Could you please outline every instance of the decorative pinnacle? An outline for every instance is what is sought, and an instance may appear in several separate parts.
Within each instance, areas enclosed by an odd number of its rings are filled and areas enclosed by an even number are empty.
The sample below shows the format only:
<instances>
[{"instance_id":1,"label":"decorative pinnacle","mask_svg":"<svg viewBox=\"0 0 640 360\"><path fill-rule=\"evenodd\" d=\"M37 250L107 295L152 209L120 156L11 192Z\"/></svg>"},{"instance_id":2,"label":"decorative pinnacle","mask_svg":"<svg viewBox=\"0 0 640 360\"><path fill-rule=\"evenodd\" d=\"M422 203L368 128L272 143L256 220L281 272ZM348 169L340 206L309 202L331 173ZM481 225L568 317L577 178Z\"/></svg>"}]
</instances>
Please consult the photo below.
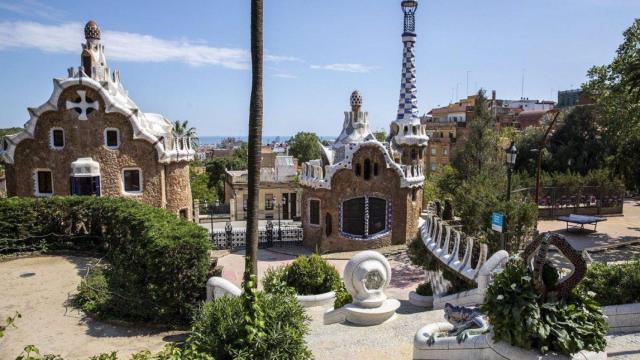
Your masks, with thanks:
<instances>
[{"instance_id":1,"label":"decorative pinnacle","mask_svg":"<svg viewBox=\"0 0 640 360\"><path fill-rule=\"evenodd\" d=\"M415 36L415 14L417 10L418 4L418 0L402 0L401 5L404 15L404 32L403 36L410 35Z\"/></svg>"},{"instance_id":2,"label":"decorative pinnacle","mask_svg":"<svg viewBox=\"0 0 640 360\"><path fill-rule=\"evenodd\" d=\"M101 36L101 32L100 29L95 21L91 20L86 23L84 30L86 40L100 40Z\"/></svg>"},{"instance_id":3,"label":"decorative pinnacle","mask_svg":"<svg viewBox=\"0 0 640 360\"><path fill-rule=\"evenodd\" d=\"M350 102L352 110L352 112L359 112L360 109L362 105L362 97L358 91L354 90L351 95L350 98Z\"/></svg>"}]
</instances>

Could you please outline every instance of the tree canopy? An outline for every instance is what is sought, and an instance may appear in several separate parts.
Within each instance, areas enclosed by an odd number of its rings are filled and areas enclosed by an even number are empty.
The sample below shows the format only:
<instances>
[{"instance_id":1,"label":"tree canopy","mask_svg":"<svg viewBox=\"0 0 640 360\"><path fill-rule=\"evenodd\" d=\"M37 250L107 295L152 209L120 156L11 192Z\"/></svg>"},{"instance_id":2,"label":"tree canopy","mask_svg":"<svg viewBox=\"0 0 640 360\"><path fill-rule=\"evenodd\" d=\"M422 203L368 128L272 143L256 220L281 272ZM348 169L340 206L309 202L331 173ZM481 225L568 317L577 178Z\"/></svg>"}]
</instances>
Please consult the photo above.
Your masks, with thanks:
<instances>
[{"instance_id":1,"label":"tree canopy","mask_svg":"<svg viewBox=\"0 0 640 360\"><path fill-rule=\"evenodd\" d=\"M319 144L319 138L315 133L305 132L299 132L289 140L289 153L298 159L300 164L311 160L320 158L321 154Z\"/></svg>"},{"instance_id":2,"label":"tree canopy","mask_svg":"<svg viewBox=\"0 0 640 360\"><path fill-rule=\"evenodd\" d=\"M583 85L583 91L596 104L600 118L600 123L602 139L606 146L607 164L614 173L624 177L627 188L640 190L640 136L640 19L636 19L632 25L624 32L624 41L619 47L613 60L610 64L592 67L588 73L589 80Z\"/></svg>"}]
</instances>

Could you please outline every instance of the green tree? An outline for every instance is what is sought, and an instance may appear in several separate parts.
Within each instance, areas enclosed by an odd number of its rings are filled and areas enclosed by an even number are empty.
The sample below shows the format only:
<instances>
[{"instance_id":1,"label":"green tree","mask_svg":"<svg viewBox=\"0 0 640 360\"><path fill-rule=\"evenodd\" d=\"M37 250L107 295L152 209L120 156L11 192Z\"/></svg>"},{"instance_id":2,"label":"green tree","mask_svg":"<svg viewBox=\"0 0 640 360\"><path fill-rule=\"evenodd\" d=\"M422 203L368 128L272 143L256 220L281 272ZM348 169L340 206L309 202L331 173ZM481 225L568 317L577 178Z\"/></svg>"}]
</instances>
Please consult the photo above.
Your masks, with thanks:
<instances>
[{"instance_id":1,"label":"green tree","mask_svg":"<svg viewBox=\"0 0 640 360\"><path fill-rule=\"evenodd\" d=\"M380 130L373 133L377 141L381 142L385 142L387 137L387 133L383 130Z\"/></svg>"},{"instance_id":2,"label":"green tree","mask_svg":"<svg viewBox=\"0 0 640 360\"><path fill-rule=\"evenodd\" d=\"M485 91L481 89L477 94L476 103L474 107L474 119L468 123L469 130L468 137L462 147L455 155L453 163L459 175L466 179L487 171L490 172L498 170L500 166L499 162L501 149L498 144L498 137L495 129L495 121L489 111L489 102L485 95Z\"/></svg>"},{"instance_id":3,"label":"green tree","mask_svg":"<svg viewBox=\"0 0 640 360\"><path fill-rule=\"evenodd\" d=\"M567 116L563 125L556 130L549 139L549 150L552 155L547 170L552 171L568 171L577 172L583 175L592 169L597 169L605 166L606 147L602 139L601 128L598 123L594 108L590 106L577 106Z\"/></svg>"},{"instance_id":4,"label":"green tree","mask_svg":"<svg viewBox=\"0 0 640 360\"><path fill-rule=\"evenodd\" d=\"M320 158L321 154L319 145L319 138L315 133L305 132L299 132L289 140L289 150L290 154L298 159L300 164L311 160Z\"/></svg>"},{"instance_id":5,"label":"green tree","mask_svg":"<svg viewBox=\"0 0 640 360\"><path fill-rule=\"evenodd\" d=\"M195 170L194 166L190 166L190 183L193 200L197 199L201 202L205 201L209 203L214 203L218 198L218 189L215 187L209 187L210 181L210 177L208 172L206 171L200 173Z\"/></svg>"},{"instance_id":6,"label":"green tree","mask_svg":"<svg viewBox=\"0 0 640 360\"><path fill-rule=\"evenodd\" d=\"M588 73L589 80L583 85L583 91L594 101L601 116L602 137L607 147L607 164L614 174L624 177L627 188L640 190L640 154L637 150L640 146L640 104L638 100L640 92L640 79L639 75L640 65L640 19L636 19L632 25L624 32L624 41L619 47L611 64L592 67Z\"/></svg>"},{"instance_id":7,"label":"green tree","mask_svg":"<svg viewBox=\"0 0 640 360\"><path fill-rule=\"evenodd\" d=\"M188 120L180 121L181 120L176 120L173 125L173 131L176 136L183 136L190 137L193 149L197 147L199 142L196 132L196 129L193 127L189 127Z\"/></svg>"}]
</instances>

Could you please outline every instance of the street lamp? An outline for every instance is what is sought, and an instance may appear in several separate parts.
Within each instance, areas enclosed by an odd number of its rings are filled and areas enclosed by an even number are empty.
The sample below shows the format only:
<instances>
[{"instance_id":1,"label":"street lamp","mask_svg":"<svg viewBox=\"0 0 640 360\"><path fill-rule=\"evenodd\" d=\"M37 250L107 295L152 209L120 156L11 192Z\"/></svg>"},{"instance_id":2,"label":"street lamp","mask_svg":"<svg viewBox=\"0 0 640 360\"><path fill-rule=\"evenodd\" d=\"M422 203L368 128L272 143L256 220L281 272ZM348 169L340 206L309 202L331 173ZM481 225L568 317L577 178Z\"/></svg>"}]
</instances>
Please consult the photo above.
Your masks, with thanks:
<instances>
[{"instance_id":1,"label":"street lamp","mask_svg":"<svg viewBox=\"0 0 640 360\"><path fill-rule=\"evenodd\" d=\"M517 149L514 142L512 140L510 147L506 149L506 159L508 170L508 176L507 197L507 201L509 201L511 196L511 181L513 169L515 165L517 154Z\"/></svg>"}]
</instances>

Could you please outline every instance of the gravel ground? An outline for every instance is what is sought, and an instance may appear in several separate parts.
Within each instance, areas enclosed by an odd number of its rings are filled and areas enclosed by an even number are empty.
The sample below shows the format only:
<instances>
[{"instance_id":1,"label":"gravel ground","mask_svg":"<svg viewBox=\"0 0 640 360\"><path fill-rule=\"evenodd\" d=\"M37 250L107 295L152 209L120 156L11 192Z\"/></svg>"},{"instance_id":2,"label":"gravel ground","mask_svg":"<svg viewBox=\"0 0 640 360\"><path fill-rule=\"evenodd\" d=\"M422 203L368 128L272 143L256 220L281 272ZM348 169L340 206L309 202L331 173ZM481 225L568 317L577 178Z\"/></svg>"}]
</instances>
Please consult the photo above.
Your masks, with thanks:
<instances>
[{"instance_id":1,"label":"gravel ground","mask_svg":"<svg viewBox=\"0 0 640 360\"><path fill-rule=\"evenodd\" d=\"M146 349L156 352L165 344L180 337L180 332L163 332L159 330L118 326L90 319L68 305L69 295L73 294L88 265L96 259L68 256L41 256L0 262L0 318L4 318L18 311L24 316L16 322L17 328L9 328L5 337L0 340L0 360L15 359L25 345L33 344L39 347L42 353L61 354L66 360L85 359L92 355L117 349L123 360L129 354ZM362 327L344 324L322 325L323 309L316 308L308 310L312 318L311 331L306 340L317 359L368 359L411 359L413 334L423 325L443 320L443 311L423 311L407 302L408 289L415 287L415 275L409 265L405 268L399 267L397 271L403 281L392 285L393 297L398 298L402 304L395 318L379 326L371 327ZM609 336L609 359L623 360L640 359L640 334ZM403 255L390 256L392 263L399 264L405 260ZM413 287L408 283L414 281Z\"/></svg>"}]
</instances>

